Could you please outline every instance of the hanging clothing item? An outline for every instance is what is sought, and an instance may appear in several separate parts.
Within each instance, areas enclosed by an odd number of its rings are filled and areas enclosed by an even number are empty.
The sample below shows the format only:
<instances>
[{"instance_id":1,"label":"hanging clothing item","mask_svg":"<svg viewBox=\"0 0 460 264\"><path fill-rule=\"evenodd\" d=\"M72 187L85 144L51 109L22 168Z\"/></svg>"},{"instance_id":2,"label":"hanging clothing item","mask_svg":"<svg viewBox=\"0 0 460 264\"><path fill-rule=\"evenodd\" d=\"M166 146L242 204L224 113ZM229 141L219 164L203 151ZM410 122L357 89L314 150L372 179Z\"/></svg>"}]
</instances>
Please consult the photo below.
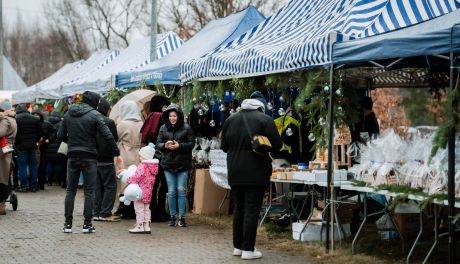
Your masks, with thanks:
<instances>
[{"instance_id":1,"label":"hanging clothing item","mask_svg":"<svg viewBox=\"0 0 460 264\"><path fill-rule=\"evenodd\" d=\"M287 152L287 156L285 157L289 162L293 163L297 163L300 157L300 153L302 152L302 140L300 127L300 122L292 116L286 114L274 120L277 130L281 137L283 142L283 146L280 152Z\"/></svg>"}]
</instances>

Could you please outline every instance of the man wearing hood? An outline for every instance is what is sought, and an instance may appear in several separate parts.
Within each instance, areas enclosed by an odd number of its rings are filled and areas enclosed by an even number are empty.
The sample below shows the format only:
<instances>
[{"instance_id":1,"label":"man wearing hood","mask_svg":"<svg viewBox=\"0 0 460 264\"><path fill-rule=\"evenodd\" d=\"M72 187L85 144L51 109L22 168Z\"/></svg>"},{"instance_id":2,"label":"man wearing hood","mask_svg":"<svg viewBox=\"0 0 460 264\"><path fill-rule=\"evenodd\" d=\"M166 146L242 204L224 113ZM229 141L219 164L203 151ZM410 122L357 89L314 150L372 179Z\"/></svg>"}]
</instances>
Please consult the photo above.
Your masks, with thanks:
<instances>
[{"instance_id":1,"label":"man wearing hood","mask_svg":"<svg viewBox=\"0 0 460 264\"><path fill-rule=\"evenodd\" d=\"M225 121L222 131L222 150L227 153L228 181L231 187L234 200L233 229L233 240L234 248L233 255L239 256L243 259L256 259L262 257L262 252L255 250L255 245L259 214L261 209L262 202L265 191L270 183L270 176L272 172L271 160L269 156L259 154L254 152L252 148L251 141L254 135L259 135L266 136L269 140L272 146L273 151L279 150L282 146L282 142L272 118L264 114L265 110L266 100L260 92L254 92L251 96L252 99L247 99L242 102L241 111L231 116Z\"/></svg>"},{"instance_id":2,"label":"man wearing hood","mask_svg":"<svg viewBox=\"0 0 460 264\"><path fill-rule=\"evenodd\" d=\"M17 191L24 192L29 191L35 192L38 188L37 176L38 172L37 155L37 144L41 136L41 126L40 119L33 116L23 104L19 104L16 108L17 117L16 115L17 129L18 131L15 142L15 147L18 157L18 174L20 182L20 189ZM31 181L29 181L28 170L29 172Z\"/></svg>"},{"instance_id":3,"label":"man wearing hood","mask_svg":"<svg viewBox=\"0 0 460 264\"><path fill-rule=\"evenodd\" d=\"M110 152L115 156L119 156L119 150L112 134L103 119L101 114L95 110L98 106L101 98L99 94L87 91L83 93L83 102L72 105L65 115L58 132L58 138L68 144L67 183L67 191L65 201L65 222L63 230L66 233L72 233L72 227L74 203L80 173L82 172L84 177L84 193L85 197L84 204L84 223L82 233L90 233L95 232L95 228L91 224L93 209L94 182L97 176L97 162L98 154L96 137L98 133L104 138L106 144L110 146Z\"/></svg>"},{"instance_id":4,"label":"man wearing hood","mask_svg":"<svg viewBox=\"0 0 460 264\"><path fill-rule=\"evenodd\" d=\"M100 221L115 222L120 220L119 218L115 218L112 214L112 210L114 206L116 196L117 188L116 176L114 160L114 155L110 150L110 146L107 144L98 144L97 175L94 191L94 197L93 220ZM117 128L114 121L108 117L111 107L109 103L105 98L101 98L97 110L102 116L105 123L110 130L116 143L118 140ZM97 138L97 142L103 143L105 140L102 134L98 133Z\"/></svg>"},{"instance_id":5,"label":"man wearing hood","mask_svg":"<svg viewBox=\"0 0 460 264\"><path fill-rule=\"evenodd\" d=\"M169 222L169 226L174 226L178 225L182 227L186 227L185 217L186 201L186 188L188 175L188 171L192 168L192 150L195 144L195 138L191 127L184 122L184 116L182 111L177 105L171 104L162 114L162 120L164 124L160 129L157 141L156 148L162 152L162 157L160 164L164 170L167 182L168 190L168 202L170 218ZM176 214L177 206L179 210L179 219L176 224Z\"/></svg>"}]
</instances>

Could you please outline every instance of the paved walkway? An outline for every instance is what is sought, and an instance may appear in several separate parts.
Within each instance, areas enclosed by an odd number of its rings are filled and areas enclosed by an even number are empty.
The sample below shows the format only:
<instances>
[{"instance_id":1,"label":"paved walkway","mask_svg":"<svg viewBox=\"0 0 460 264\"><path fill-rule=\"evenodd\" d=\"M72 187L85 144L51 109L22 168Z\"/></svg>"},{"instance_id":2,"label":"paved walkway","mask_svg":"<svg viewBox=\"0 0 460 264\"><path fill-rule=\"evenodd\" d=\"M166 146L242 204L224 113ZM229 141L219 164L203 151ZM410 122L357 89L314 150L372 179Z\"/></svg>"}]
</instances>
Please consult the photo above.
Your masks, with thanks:
<instances>
[{"instance_id":1,"label":"paved walkway","mask_svg":"<svg viewBox=\"0 0 460 264\"><path fill-rule=\"evenodd\" d=\"M201 263L309 263L306 258L299 256L292 256L282 252L268 251L261 248L264 255L263 259L252 261L244 261L231 255L232 249L231 236L228 231L215 229L206 225L192 224L185 228L169 228L166 223L152 223L152 235L137 235L129 234L127 230L134 224L135 220L123 220L117 223L109 223L93 222L97 232L93 234L81 234L83 198L83 190L78 191L75 208L73 234L62 234L63 216L63 204L65 191L59 187L47 187L47 190L35 193L22 193L18 194L19 203L18 210L14 212L10 204L7 205L7 216L0 216L0 263L114 263Z\"/></svg>"}]
</instances>

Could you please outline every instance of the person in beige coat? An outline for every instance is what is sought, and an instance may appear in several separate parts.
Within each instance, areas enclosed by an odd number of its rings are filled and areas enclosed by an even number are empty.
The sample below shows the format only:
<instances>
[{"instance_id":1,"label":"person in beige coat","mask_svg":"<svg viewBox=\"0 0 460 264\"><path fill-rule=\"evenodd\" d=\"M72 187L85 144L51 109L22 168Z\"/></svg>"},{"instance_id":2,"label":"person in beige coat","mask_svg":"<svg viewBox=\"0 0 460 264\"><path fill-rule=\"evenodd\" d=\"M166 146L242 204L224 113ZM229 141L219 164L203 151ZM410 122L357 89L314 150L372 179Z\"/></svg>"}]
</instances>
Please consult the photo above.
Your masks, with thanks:
<instances>
[{"instance_id":1,"label":"person in beige coat","mask_svg":"<svg viewBox=\"0 0 460 264\"><path fill-rule=\"evenodd\" d=\"M9 100L0 100L0 137L6 137L7 145L14 145L14 140L16 136L17 130L17 126L15 118L15 113ZM0 150L0 215L6 215L5 205L5 201L8 196L8 184L10 173L11 164L12 158L12 153L4 153Z\"/></svg>"},{"instance_id":2,"label":"person in beige coat","mask_svg":"<svg viewBox=\"0 0 460 264\"><path fill-rule=\"evenodd\" d=\"M117 131L119 139L118 141L118 145L123 163L117 170L126 169L131 165L138 165L140 161L138 153L141 147L141 135L140 131L143 125L140 111L137 105L134 101L125 101L121 106L119 123L117 125ZM122 202L118 208L114 215L123 217L124 206ZM120 181L118 181L118 197L122 194L126 185Z\"/></svg>"}]
</instances>

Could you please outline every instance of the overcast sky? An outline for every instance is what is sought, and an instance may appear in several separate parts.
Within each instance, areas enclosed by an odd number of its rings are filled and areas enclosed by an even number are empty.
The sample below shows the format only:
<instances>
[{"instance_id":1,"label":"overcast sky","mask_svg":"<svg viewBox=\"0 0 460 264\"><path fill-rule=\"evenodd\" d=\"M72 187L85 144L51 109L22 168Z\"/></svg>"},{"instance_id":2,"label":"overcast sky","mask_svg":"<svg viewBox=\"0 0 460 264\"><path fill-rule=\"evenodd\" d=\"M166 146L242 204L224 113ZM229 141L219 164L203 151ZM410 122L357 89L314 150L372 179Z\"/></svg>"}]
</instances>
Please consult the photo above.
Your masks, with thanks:
<instances>
[{"instance_id":1,"label":"overcast sky","mask_svg":"<svg viewBox=\"0 0 460 264\"><path fill-rule=\"evenodd\" d=\"M21 15L26 24L31 24L44 19L45 18L43 9L42 8L43 3L48 2L54 0L3 0L3 14L6 25L10 25L14 24L18 11Z\"/></svg>"}]
</instances>

